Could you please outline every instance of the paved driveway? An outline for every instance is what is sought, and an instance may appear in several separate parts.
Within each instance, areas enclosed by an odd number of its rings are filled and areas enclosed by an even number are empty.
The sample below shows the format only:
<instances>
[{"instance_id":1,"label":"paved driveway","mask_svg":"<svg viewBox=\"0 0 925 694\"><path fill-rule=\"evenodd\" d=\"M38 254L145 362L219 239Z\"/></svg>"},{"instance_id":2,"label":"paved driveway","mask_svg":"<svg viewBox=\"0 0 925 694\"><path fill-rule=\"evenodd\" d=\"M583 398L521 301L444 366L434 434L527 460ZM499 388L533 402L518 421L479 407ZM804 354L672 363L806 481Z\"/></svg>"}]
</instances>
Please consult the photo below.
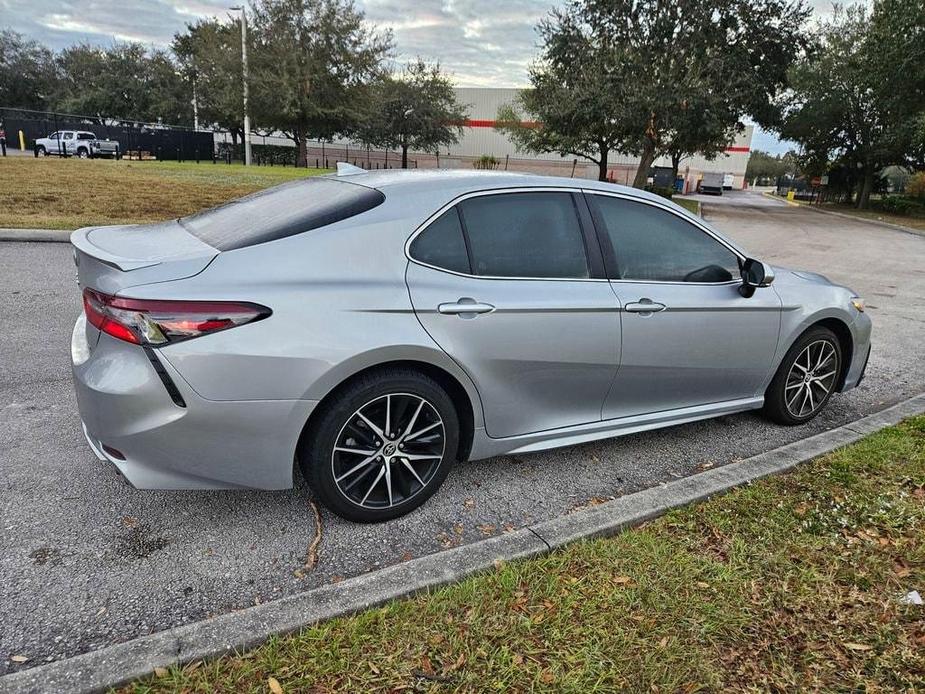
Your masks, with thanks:
<instances>
[{"instance_id":1,"label":"paved driveway","mask_svg":"<svg viewBox=\"0 0 925 694\"><path fill-rule=\"evenodd\" d=\"M747 414L548 452L458 465L442 489L425 507L399 520L375 526L352 525L324 513L319 565L311 572L301 571L314 526L305 485L284 492L139 492L127 486L110 467L97 461L82 439L69 377L68 337L80 306L67 244L0 243L0 544L0 561L0 672L26 667L295 592L564 513L595 498L620 495L764 451L866 414L925 389L925 272L925 238L766 201L750 194L725 195L720 205L706 198L706 216L765 261L820 271L865 295L876 328L868 378L860 389L835 398L825 414L804 428L781 428ZM24 666L9 662L13 654L31 658Z\"/></svg>"}]
</instances>

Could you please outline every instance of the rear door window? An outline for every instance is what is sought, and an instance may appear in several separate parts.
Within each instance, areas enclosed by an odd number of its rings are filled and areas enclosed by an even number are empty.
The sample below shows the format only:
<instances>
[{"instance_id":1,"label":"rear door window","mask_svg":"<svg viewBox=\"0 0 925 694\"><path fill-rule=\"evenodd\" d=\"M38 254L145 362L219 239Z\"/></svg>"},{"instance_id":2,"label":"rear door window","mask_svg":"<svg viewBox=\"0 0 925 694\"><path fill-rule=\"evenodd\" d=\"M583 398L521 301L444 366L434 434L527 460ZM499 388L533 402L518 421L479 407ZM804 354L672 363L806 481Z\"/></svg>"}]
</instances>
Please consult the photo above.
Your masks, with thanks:
<instances>
[{"instance_id":1,"label":"rear door window","mask_svg":"<svg viewBox=\"0 0 925 694\"><path fill-rule=\"evenodd\" d=\"M260 191L208 210L180 219L180 223L187 231L206 243L222 251L237 249L283 238L335 223L370 210L383 202L386 198L379 190L326 177L318 177L294 181Z\"/></svg>"},{"instance_id":2,"label":"rear door window","mask_svg":"<svg viewBox=\"0 0 925 694\"><path fill-rule=\"evenodd\" d=\"M477 196L463 201L458 205L471 256L472 273L480 276L535 278L588 278L590 274L581 225L572 195L567 192L525 192Z\"/></svg>"},{"instance_id":3,"label":"rear door window","mask_svg":"<svg viewBox=\"0 0 925 694\"><path fill-rule=\"evenodd\" d=\"M413 240L409 249L411 257L422 263L439 268L461 273L470 274L471 270L464 237L459 219L458 209L454 207L444 213Z\"/></svg>"}]
</instances>

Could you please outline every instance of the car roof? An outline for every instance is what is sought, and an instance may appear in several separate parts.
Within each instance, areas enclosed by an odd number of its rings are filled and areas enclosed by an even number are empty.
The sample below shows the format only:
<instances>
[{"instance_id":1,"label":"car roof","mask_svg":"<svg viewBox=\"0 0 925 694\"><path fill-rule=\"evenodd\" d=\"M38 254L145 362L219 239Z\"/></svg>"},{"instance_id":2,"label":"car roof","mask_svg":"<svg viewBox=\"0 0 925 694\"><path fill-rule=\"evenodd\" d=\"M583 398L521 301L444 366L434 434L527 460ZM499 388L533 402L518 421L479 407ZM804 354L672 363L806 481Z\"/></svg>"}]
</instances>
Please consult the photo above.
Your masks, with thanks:
<instances>
[{"instance_id":1,"label":"car roof","mask_svg":"<svg viewBox=\"0 0 925 694\"><path fill-rule=\"evenodd\" d=\"M380 190L388 196L406 191L421 192L425 190L447 194L453 197L471 192L507 188L555 188L586 189L620 193L632 197L666 203L666 199L651 193L622 185L588 179L538 175L516 172L452 169L412 169L408 170L383 170L334 176L340 180Z\"/></svg>"}]
</instances>

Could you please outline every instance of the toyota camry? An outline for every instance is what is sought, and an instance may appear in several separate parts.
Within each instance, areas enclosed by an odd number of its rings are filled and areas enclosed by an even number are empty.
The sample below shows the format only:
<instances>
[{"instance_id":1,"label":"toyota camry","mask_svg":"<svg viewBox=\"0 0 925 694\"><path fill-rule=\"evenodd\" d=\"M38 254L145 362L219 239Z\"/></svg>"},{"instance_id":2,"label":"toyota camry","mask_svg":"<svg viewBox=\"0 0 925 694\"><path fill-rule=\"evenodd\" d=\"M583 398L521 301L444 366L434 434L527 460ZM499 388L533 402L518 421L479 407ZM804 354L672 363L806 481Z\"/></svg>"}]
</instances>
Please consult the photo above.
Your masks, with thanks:
<instances>
[{"instance_id":1,"label":"toyota camry","mask_svg":"<svg viewBox=\"0 0 925 694\"><path fill-rule=\"evenodd\" d=\"M858 386L869 357L871 326L860 297L816 273L770 267L676 204L645 192L599 182L495 172L457 171L369 172L343 165L338 174L289 182L185 218L155 224L83 228L71 235L84 309L71 336L73 372L84 433L95 454L140 489L290 488L298 465L316 497L343 518L367 522L391 519L414 509L436 492L456 461L547 449L754 409L781 425L801 425L817 415L834 394Z\"/></svg>"}]
</instances>

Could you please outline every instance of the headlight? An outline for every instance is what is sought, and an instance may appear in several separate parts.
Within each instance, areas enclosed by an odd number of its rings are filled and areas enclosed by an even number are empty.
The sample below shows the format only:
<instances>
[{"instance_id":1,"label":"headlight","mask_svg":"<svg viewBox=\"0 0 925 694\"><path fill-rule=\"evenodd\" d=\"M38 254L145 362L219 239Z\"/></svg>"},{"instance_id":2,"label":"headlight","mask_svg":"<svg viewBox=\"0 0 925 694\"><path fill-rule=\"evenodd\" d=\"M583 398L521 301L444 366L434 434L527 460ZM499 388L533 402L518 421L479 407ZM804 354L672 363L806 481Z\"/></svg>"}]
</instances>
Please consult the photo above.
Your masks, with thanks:
<instances>
[{"instance_id":1,"label":"headlight","mask_svg":"<svg viewBox=\"0 0 925 694\"><path fill-rule=\"evenodd\" d=\"M865 308L865 303L863 299L859 297L851 297L850 301L852 305L856 310L860 312L864 312Z\"/></svg>"}]
</instances>

